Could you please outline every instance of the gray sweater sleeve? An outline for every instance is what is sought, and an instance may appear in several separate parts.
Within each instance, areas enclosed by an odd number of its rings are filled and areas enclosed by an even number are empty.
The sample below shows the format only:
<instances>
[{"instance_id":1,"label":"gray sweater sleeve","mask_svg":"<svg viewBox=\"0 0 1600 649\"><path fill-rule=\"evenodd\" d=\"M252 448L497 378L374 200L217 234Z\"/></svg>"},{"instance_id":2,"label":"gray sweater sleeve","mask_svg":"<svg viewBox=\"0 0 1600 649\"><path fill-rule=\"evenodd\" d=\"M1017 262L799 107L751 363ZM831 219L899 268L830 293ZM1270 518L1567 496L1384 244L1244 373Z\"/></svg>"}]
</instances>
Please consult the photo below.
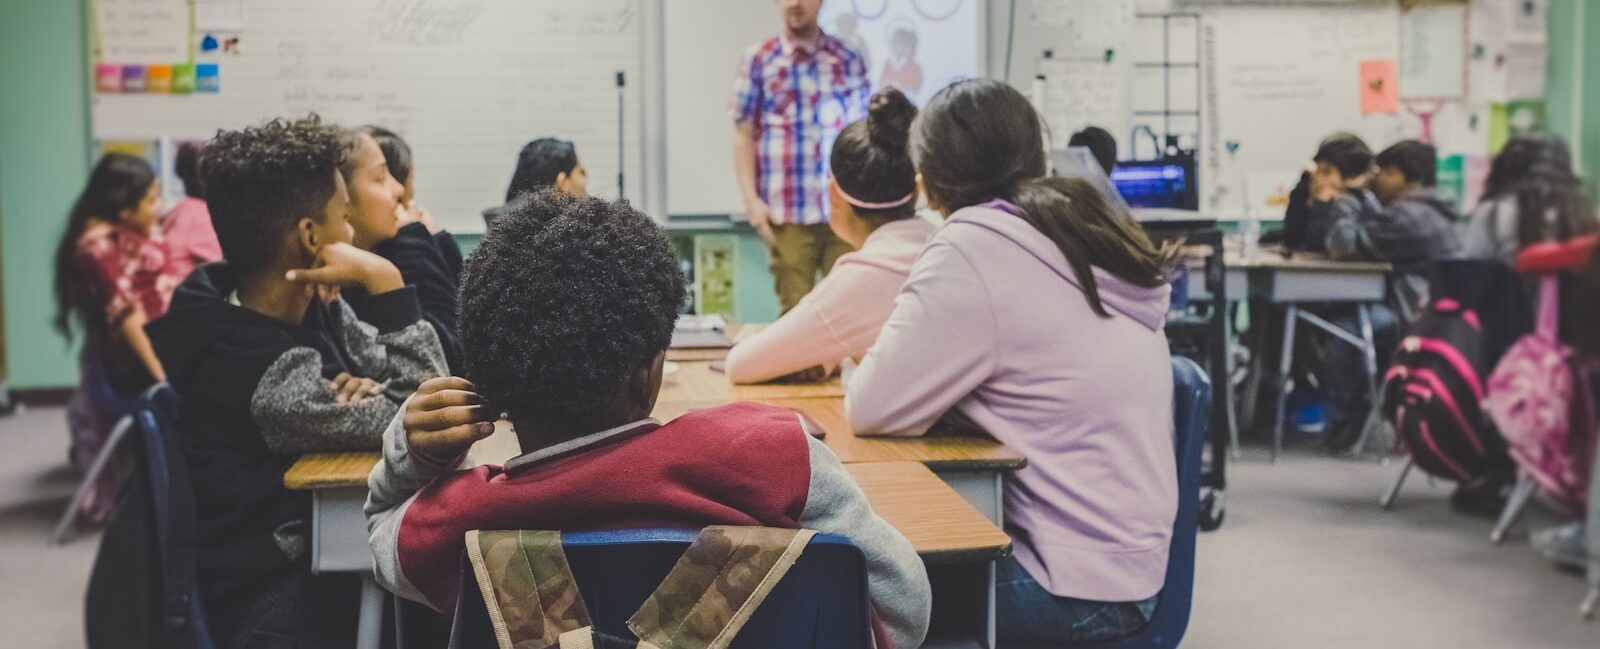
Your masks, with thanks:
<instances>
[{"instance_id":1,"label":"gray sweater sleeve","mask_svg":"<svg viewBox=\"0 0 1600 649\"><path fill-rule=\"evenodd\" d=\"M388 383L386 395L355 403L337 403L336 394L322 374L321 353L309 347L294 347L275 360L262 377L251 397L250 412L270 449L278 453L301 453L322 451L371 449L377 447L382 429L398 411L398 404L424 380L445 373L443 355L435 331L417 315L408 324L398 328L375 327L357 320L347 306L341 304L344 314L342 334L348 347L370 379ZM396 313L406 314L404 298L409 298L410 312L417 313L414 294L398 296Z\"/></svg>"},{"instance_id":2,"label":"gray sweater sleeve","mask_svg":"<svg viewBox=\"0 0 1600 649\"><path fill-rule=\"evenodd\" d=\"M340 331L345 346L367 378L386 383L386 394L395 402L404 401L424 380L448 374L444 353L436 331L422 318L415 291L410 287L371 297L370 322L362 321L347 303L339 301L341 326Z\"/></svg>"},{"instance_id":3,"label":"gray sweater sleeve","mask_svg":"<svg viewBox=\"0 0 1600 649\"><path fill-rule=\"evenodd\" d=\"M404 405L403 403L383 434L382 459L375 465L368 478L369 496L364 508L368 518L369 541L373 554L377 581L391 592L418 602L426 602L424 596L406 577L401 570L397 545L405 512L419 491L437 477L460 468L465 461L465 454L448 463L436 464L410 452L403 424Z\"/></svg>"},{"instance_id":4,"label":"gray sweater sleeve","mask_svg":"<svg viewBox=\"0 0 1600 649\"><path fill-rule=\"evenodd\" d=\"M830 449L819 440L807 434L810 453L811 476L808 499L798 524L804 528L848 537L864 554L867 566L869 590L875 613L891 635L891 646L896 649L918 648L927 634L931 612L931 593L926 568L908 540L887 522L872 511L865 495Z\"/></svg>"}]
</instances>

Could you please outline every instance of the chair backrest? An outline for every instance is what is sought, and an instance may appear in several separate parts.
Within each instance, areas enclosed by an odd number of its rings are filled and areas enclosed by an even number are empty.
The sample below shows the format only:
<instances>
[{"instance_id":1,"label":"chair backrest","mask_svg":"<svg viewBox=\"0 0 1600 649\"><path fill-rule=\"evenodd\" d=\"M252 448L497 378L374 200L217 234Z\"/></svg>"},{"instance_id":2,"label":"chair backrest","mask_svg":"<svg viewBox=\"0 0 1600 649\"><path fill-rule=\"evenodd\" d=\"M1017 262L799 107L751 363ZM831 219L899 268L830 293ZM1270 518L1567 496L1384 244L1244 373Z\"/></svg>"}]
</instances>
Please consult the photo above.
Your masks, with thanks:
<instances>
[{"instance_id":1,"label":"chair backrest","mask_svg":"<svg viewBox=\"0 0 1600 649\"><path fill-rule=\"evenodd\" d=\"M860 550L843 537L816 534L799 559L757 609L733 642L731 648L811 649L830 648L871 648L871 628L865 562ZM595 629L608 635L631 638L625 622L637 611L696 538L696 530L623 530L619 531L562 533L562 547ZM461 649L495 649L498 645L474 574L470 569L464 571L452 646Z\"/></svg>"},{"instance_id":2,"label":"chair backrest","mask_svg":"<svg viewBox=\"0 0 1600 649\"><path fill-rule=\"evenodd\" d=\"M193 489L178 439L177 426L180 398L169 385L162 383L148 388L139 398L132 414L140 435L152 513L157 537L163 600L161 607L164 625L168 632L182 637L183 646L195 649L209 649L214 646L204 617L195 578L196 532Z\"/></svg>"},{"instance_id":3,"label":"chair backrest","mask_svg":"<svg viewBox=\"0 0 1600 649\"><path fill-rule=\"evenodd\" d=\"M1193 597L1202 449L1212 405L1212 387L1206 375L1192 359L1175 355L1172 359L1174 386L1175 447L1178 473L1178 506L1164 583L1153 618L1146 627L1132 636L1109 641L1078 643L1063 646L1103 649L1169 649L1179 645L1187 629Z\"/></svg>"}]
</instances>

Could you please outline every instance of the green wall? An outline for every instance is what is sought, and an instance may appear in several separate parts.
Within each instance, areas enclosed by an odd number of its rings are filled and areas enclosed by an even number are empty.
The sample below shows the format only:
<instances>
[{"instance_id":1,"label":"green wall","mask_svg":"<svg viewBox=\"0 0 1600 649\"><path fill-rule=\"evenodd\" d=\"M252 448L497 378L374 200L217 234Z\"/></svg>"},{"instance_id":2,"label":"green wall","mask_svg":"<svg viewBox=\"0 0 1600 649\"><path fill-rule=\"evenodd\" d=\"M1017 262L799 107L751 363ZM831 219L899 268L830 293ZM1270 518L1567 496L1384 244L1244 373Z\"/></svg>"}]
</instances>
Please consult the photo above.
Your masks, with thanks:
<instances>
[{"instance_id":1,"label":"green wall","mask_svg":"<svg viewBox=\"0 0 1600 649\"><path fill-rule=\"evenodd\" d=\"M76 372L72 349L48 325L52 310L50 292L50 258L63 221L89 167L88 96L85 26L87 0L0 0L0 113L0 272L3 276L6 375L14 388L60 387L75 384ZM1570 138L1571 93L1581 93L1583 110L1581 139L1577 141L1592 188L1600 177L1600 42L1588 42L1583 52L1583 74L1589 81L1576 88L1572 83L1577 47L1573 30L1576 0L1553 0L1548 112L1553 127ZM739 317L746 321L769 320L777 314L763 250L753 235L740 233L737 272ZM1584 34L1600 34L1600 5L1590 3L1583 15ZM476 237L464 237L467 249L476 245Z\"/></svg>"},{"instance_id":2,"label":"green wall","mask_svg":"<svg viewBox=\"0 0 1600 649\"><path fill-rule=\"evenodd\" d=\"M89 169L88 101L84 3L72 0L0 0L0 175L0 273L3 277L6 374L13 388L55 387L76 384L74 353L48 323L53 313L51 293L51 258L67 214Z\"/></svg>"}]
</instances>

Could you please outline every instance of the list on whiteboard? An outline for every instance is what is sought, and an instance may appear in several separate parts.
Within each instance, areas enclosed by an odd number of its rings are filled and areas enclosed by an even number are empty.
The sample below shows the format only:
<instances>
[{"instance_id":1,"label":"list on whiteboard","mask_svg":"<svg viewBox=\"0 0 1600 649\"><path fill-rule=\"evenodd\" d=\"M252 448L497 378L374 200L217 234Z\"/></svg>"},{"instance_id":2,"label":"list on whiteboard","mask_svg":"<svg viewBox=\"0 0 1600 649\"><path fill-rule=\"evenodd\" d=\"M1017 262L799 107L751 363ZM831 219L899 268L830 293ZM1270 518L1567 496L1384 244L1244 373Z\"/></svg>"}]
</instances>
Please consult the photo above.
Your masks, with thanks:
<instances>
[{"instance_id":1,"label":"list on whiteboard","mask_svg":"<svg viewBox=\"0 0 1600 649\"><path fill-rule=\"evenodd\" d=\"M101 61L124 64L170 64L189 60L189 5L187 0L94 0L95 20Z\"/></svg>"},{"instance_id":2,"label":"list on whiteboard","mask_svg":"<svg viewBox=\"0 0 1600 649\"><path fill-rule=\"evenodd\" d=\"M1465 5L1419 6L1401 14L1401 53L1399 63L1399 90L1402 97L1435 99L1460 98L1465 92L1467 49L1467 9Z\"/></svg>"},{"instance_id":3,"label":"list on whiteboard","mask_svg":"<svg viewBox=\"0 0 1600 649\"><path fill-rule=\"evenodd\" d=\"M1101 60L1068 60L1048 59L1040 63L1039 74L1044 77L1045 97L1042 108L1046 122L1050 127L1052 148L1062 148L1071 134L1088 126L1097 126L1115 134L1126 134L1130 117L1130 90L1127 82L1130 66Z\"/></svg>"},{"instance_id":4,"label":"list on whiteboard","mask_svg":"<svg viewBox=\"0 0 1600 649\"><path fill-rule=\"evenodd\" d=\"M1104 58L1108 53L1114 54L1126 47L1133 29L1137 7L1133 0L1032 0L1024 16L1029 25L1057 33L1055 41L1072 45L1055 50L1055 55L1071 58Z\"/></svg>"}]
</instances>

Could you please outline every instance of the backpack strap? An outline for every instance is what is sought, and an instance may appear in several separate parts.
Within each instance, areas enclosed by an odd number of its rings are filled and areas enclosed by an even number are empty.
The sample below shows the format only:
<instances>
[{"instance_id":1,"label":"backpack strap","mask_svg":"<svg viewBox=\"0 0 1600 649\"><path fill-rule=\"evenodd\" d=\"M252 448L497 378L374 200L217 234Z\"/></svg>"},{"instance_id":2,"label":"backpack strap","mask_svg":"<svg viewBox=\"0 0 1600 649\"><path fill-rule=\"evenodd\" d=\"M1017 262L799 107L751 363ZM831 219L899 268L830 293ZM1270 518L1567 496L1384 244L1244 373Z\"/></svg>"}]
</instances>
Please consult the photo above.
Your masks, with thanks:
<instances>
[{"instance_id":1,"label":"backpack strap","mask_svg":"<svg viewBox=\"0 0 1600 649\"><path fill-rule=\"evenodd\" d=\"M1554 341L1558 336L1559 324L1560 293L1559 288L1559 276L1554 273L1546 273L1540 279L1540 292L1537 321L1535 331L1541 336Z\"/></svg>"},{"instance_id":2,"label":"backpack strap","mask_svg":"<svg viewBox=\"0 0 1600 649\"><path fill-rule=\"evenodd\" d=\"M465 535L468 557L495 633L499 649L545 649L563 644L563 640L574 631L587 632L591 622L561 545L561 533L546 531L473 531Z\"/></svg>"},{"instance_id":3,"label":"backpack strap","mask_svg":"<svg viewBox=\"0 0 1600 649\"><path fill-rule=\"evenodd\" d=\"M635 615L630 618L628 626L640 640L640 649L722 649L727 647L771 591L799 558L816 532L808 530L752 527L712 526L705 528Z\"/></svg>"}]
</instances>

